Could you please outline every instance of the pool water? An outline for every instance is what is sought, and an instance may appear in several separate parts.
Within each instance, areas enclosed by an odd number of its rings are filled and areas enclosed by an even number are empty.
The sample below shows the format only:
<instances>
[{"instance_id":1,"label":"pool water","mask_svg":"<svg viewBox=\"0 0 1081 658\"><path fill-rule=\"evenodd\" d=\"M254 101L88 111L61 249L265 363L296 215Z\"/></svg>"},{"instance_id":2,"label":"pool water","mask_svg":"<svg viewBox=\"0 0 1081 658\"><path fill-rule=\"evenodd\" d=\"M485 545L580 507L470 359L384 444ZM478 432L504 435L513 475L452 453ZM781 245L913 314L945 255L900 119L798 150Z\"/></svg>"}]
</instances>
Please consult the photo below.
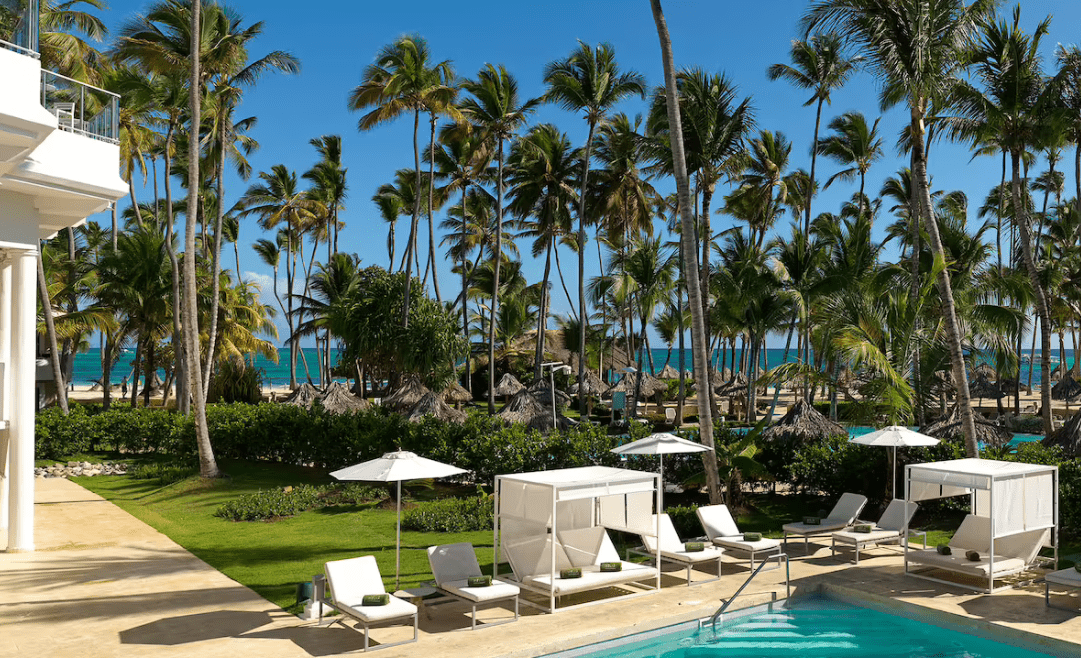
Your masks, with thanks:
<instances>
[{"instance_id":1,"label":"pool water","mask_svg":"<svg viewBox=\"0 0 1081 658\"><path fill-rule=\"evenodd\" d=\"M1017 433L1013 433L1013 437L1009 443L1010 446L1016 446L1020 443L1035 441L1039 441L1045 438L1041 435ZM855 437L865 435L875 431L876 428L867 426L848 426L848 430L850 437ZM909 429L917 430L918 428L913 427Z\"/></svg>"},{"instance_id":2,"label":"pool water","mask_svg":"<svg viewBox=\"0 0 1081 658\"><path fill-rule=\"evenodd\" d=\"M651 636L641 641L621 641L585 648L593 652L557 654L585 658L791 658L813 657L998 658L1032 658L1049 655L889 614L825 599L802 601L793 609L750 615L719 624L716 633L709 627L683 626L671 633Z\"/></svg>"}]
</instances>

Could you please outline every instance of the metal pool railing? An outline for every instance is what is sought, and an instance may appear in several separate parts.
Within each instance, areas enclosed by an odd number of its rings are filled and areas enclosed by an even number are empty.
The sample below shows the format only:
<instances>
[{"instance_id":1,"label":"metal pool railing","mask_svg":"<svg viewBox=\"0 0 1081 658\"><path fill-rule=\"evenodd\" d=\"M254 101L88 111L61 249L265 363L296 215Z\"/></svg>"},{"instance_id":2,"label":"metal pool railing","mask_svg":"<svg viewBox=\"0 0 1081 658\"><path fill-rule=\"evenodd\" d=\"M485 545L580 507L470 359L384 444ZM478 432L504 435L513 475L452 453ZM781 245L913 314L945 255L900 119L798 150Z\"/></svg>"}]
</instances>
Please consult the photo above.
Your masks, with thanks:
<instances>
[{"instance_id":1,"label":"metal pool railing","mask_svg":"<svg viewBox=\"0 0 1081 658\"><path fill-rule=\"evenodd\" d=\"M715 628L718 620L736 599L741 595L744 590L771 560L775 559L779 562L783 560L785 567L786 600L790 598L791 594L790 587L790 578L789 559L786 553L778 553L778 554L770 556L763 560L731 597L714 613L710 619L709 624Z\"/></svg>"},{"instance_id":2,"label":"metal pool railing","mask_svg":"<svg viewBox=\"0 0 1081 658\"><path fill-rule=\"evenodd\" d=\"M42 70L41 103L44 108L57 117L60 129L91 138L116 144L119 138L119 95L75 80L47 70Z\"/></svg>"},{"instance_id":3,"label":"metal pool railing","mask_svg":"<svg viewBox=\"0 0 1081 658\"><path fill-rule=\"evenodd\" d=\"M39 0L0 0L0 48L11 50L27 56L38 58L39 12Z\"/></svg>"}]
</instances>

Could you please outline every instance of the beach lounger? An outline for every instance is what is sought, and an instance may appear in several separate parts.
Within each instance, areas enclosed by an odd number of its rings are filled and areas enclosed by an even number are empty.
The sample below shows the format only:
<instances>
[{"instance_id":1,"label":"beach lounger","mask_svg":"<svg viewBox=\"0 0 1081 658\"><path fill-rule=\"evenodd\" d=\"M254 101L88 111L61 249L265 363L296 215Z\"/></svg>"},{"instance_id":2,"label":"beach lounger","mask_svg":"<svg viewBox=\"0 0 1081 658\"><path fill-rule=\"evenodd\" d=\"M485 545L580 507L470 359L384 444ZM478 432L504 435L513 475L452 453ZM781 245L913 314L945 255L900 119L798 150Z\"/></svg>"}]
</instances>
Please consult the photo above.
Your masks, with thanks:
<instances>
[{"instance_id":1,"label":"beach lounger","mask_svg":"<svg viewBox=\"0 0 1081 658\"><path fill-rule=\"evenodd\" d=\"M900 499L894 499L889 504L880 519L870 532L857 532L853 529L839 531L832 534L832 552L835 557L838 544L852 546L855 552L854 564L859 564L860 551L868 547L886 543L900 542L905 528L918 508L918 504L904 501ZM926 533L919 533L924 535L924 544L926 547Z\"/></svg>"},{"instance_id":2,"label":"beach lounger","mask_svg":"<svg viewBox=\"0 0 1081 658\"><path fill-rule=\"evenodd\" d=\"M499 579L493 579L490 585L478 587L469 587L468 582L469 578L483 576L472 544L463 542L451 544L428 547L428 559L438 590L448 596L466 602L472 606L471 629L475 630L477 626L477 606L513 600L514 606L514 619L484 623L483 627L495 626L519 620L519 587Z\"/></svg>"},{"instance_id":3,"label":"beach lounger","mask_svg":"<svg viewBox=\"0 0 1081 658\"><path fill-rule=\"evenodd\" d=\"M724 549L711 545L706 545L702 551L687 551L685 542L680 539L669 516L661 513L659 521L660 529L659 538L641 534L643 547L628 550L628 558L633 553L680 565L686 567L686 578L688 587L692 584L691 572L694 566L716 561L718 577L693 583L700 584L719 580L721 575L721 559ZM657 515L653 515L653 521L657 522Z\"/></svg>"},{"instance_id":4,"label":"beach lounger","mask_svg":"<svg viewBox=\"0 0 1081 658\"><path fill-rule=\"evenodd\" d=\"M790 523L783 526L784 542L787 549L787 539L789 535L803 536L805 542L805 552L809 552L809 537L828 535L836 531L842 530L853 524L867 502L867 498L861 495L849 493L844 493L827 516L821 519L821 523L817 525L802 523Z\"/></svg>"},{"instance_id":5,"label":"beach lounger","mask_svg":"<svg viewBox=\"0 0 1081 658\"><path fill-rule=\"evenodd\" d=\"M754 570L756 557L760 555L768 556L781 553L780 542L775 539L763 538L757 541L745 541L726 505L711 505L697 508L696 513L708 539L715 545L721 547L730 553L734 552L748 555L750 562L750 568Z\"/></svg>"},{"instance_id":6,"label":"beach lounger","mask_svg":"<svg viewBox=\"0 0 1081 658\"><path fill-rule=\"evenodd\" d=\"M324 565L331 596L323 602L343 615L334 621L345 625L344 618L349 617L359 621L364 627L364 651L369 650L370 626L413 619L413 639L379 645L376 649L416 642L418 637L418 610L415 605L391 595L387 604L374 606L361 604L365 596L386 593L374 555L347 559L329 562ZM320 624L322 621L322 607L320 606Z\"/></svg>"},{"instance_id":7,"label":"beach lounger","mask_svg":"<svg viewBox=\"0 0 1081 658\"><path fill-rule=\"evenodd\" d=\"M906 565L921 565L986 580L998 579L1024 572L1036 559L1049 531L1045 529L1029 531L995 539L995 555L990 555L990 518L968 514L948 544L951 550L951 555L941 555L936 548L908 551ZM977 551L981 559L977 561L967 560L967 551Z\"/></svg>"}]
</instances>

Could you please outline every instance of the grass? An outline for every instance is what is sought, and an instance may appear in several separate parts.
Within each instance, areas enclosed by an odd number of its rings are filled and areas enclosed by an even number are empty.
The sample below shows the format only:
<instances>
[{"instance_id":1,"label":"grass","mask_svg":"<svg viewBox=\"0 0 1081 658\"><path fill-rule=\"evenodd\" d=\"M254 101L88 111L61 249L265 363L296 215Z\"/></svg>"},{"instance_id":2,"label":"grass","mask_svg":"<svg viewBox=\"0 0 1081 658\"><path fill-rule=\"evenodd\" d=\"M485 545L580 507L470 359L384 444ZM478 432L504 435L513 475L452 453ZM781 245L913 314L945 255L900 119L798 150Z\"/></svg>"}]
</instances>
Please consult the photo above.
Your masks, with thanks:
<instances>
[{"instance_id":1,"label":"grass","mask_svg":"<svg viewBox=\"0 0 1081 658\"><path fill-rule=\"evenodd\" d=\"M123 476L102 476L73 478L77 483L106 498L170 538L218 570L290 612L300 612L295 605L295 584L310 581L313 575L323 572L323 562L366 554L374 554L389 590L394 585L396 511L373 505L343 506L307 512L274 522L232 522L213 516L214 511L223 503L245 493L296 484L327 484L332 480L324 473L311 469L274 464L257 464L227 461L220 464L229 477L211 481L189 478L163 487L155 480L136 480ZM402 587L414 586L431 578L426 551L427 546L466 540L478 547L478 558L486 572L491 570L492 532L448 533L402 532ZM428 499L454 492L438 488L411 492L406 498Z\"/></svg>"}]
</instances>

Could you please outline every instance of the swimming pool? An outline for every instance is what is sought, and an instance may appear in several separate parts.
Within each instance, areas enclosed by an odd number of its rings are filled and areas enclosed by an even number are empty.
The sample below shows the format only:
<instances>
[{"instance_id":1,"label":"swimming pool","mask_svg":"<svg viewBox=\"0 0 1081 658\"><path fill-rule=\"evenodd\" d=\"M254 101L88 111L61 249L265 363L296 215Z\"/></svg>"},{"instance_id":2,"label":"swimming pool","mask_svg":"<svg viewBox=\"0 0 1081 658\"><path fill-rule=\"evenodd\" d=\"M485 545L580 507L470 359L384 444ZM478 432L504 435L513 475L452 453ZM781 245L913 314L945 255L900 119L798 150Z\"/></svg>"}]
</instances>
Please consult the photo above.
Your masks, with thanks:
<instances>
[{"instance_id":1,"label":"swimming pool","mask_svg":"<svg viewBox=\"0 0 1081 658\"><path fill-rule=\"evenodd\" d=\"M1041 435L1017 433L1014 433L1012 438L1008 445L1015 446L1024 442L1039 441L1045 438ZM868 426L848 426L847 429L850 437L854 438L860 436L873 432L876 428ZM734 431L741 434L750 431L750 428L734 428ZM917 430L919 428L913 427L909 429Z\"/></svg>"},{"instance_id":2,"label":"swimming pool","mask_svg":"<svg viewBox=\"0 0 1081 658\"><path fill-rule=\"evenodd\" d=\"M1038 652L863 607L851 605L827 598L814 597L800 601L793 609L776 608L774 612L758 612L728 620L723 626L719 623L716 633L708 626L699 629L697 623L683 624L656 632L623 638L610 642L552 655L561 658L747 658L841 657L864 658L887 656L913 658L1033 658L1057 654Z\"/></svg>"}]
</instances>

